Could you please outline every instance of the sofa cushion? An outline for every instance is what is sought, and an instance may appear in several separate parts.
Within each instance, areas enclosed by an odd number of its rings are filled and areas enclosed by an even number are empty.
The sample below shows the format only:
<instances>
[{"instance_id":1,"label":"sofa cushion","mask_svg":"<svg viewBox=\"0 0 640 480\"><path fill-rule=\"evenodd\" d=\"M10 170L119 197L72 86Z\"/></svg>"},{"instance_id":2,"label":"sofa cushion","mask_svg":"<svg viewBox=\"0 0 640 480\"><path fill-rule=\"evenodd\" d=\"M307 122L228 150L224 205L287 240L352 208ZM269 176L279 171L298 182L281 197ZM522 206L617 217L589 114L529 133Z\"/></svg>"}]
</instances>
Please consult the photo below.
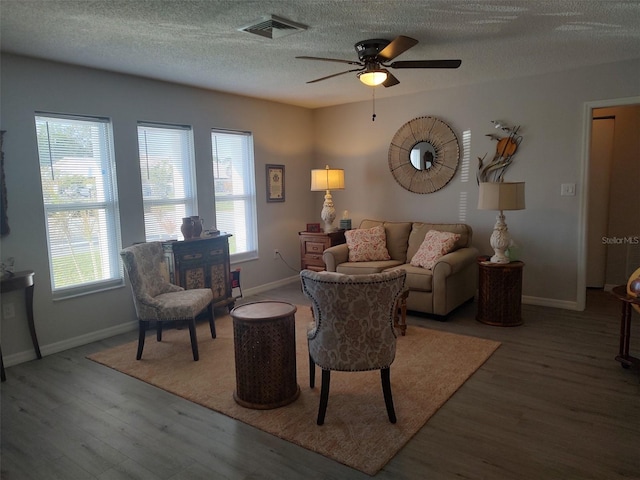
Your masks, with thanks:
<instances>
[{"instance_id":1,"label":"sofa cushion","mask_svg":"<svg viewBox=\"0 0 640 480\"><path fill-rule=\"evenodd\" d=\"M410 261L419 249L426 235L429 230L446 231L460 234L460 238L455 243L453 250L471 246L472 236L472 232L471 227L465 224L438 224L415 222L413 224L409 239L407 253L407 259Z\"/></svg>"},{"instance_id":2,"label":"sofa cushion","mask_svg":"<svg viewBox=\"0 0 640 480\"><path fill-rule=\"evenodd\" d=\"M339 264L336 268L337 272L344 274L353 275L376 273L379 273L402 264L403 263L395 260L388 260L386 261L356 262L347 262Z\"/></svg>"},{"instance_id":3,"label":"sofa cushion","mask_svg":"<svg viewBox=\"0 0 640 480\"><path fill-rule=\"evenodd\" d=\"M425 236L425 238L417 252L411 259L410 264L417 267L422 267L428 269L432 269L439 258L453 250L456 241L459 240L460 235L449 232L442 232L434 230L429 230Z\"/></svg>"},{"instance_id":4,"label":"sofa cushion","mask_svg":"<svg viewBox=\"0 0 640 480\"><path fill-rule=\"evenodd\" d=\"M349 251L349 262L374 261L379 261L390 260L390 256L386 246L386 236L384 226L377 226L369 229L361 229L349 230L345 232L346 241Z\"/></svg>"},{"instance_id":5,"label":"sofa cushion","mask_svg":"<svg viewBox=\"0 0 640 480\"><path fill-rule=\"evenodd\" d=\"M390 270L403 269L406 273L406 280L405 285L409 290L414 291L431 292L433 289L433 272L424 268L413 266L409 263L401 265L388 269Z\"/></svg>"},{"instance_id":6,"label":"sofa cushion","mask_svg":"<svg viewBox=\"0 0 640 480\"><path fill-rule=\"evenodd\" d=\"M380 225L384 226L386 235L386 246L391 259L397 260L403 263L407 262L407 251L408 241L412 226L412 222L388 222L364 219L360 224L359 228L371 228Z\"/></svg>"}]
</instances>

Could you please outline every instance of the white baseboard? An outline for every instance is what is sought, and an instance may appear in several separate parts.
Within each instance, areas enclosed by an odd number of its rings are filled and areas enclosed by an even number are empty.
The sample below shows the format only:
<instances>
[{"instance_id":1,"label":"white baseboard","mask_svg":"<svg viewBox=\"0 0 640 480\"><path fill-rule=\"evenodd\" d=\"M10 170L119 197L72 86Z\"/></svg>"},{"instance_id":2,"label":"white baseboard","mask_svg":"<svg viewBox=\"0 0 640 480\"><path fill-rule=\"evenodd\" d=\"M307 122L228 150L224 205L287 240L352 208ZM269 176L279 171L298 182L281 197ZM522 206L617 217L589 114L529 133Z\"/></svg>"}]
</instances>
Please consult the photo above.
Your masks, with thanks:
<instances>
[{"instance_id":1,"label":"white baseboard","mask_svg":"<svg viewBox=\"0 0 640 480\"><path fill-rule=\"evenodd\" d=\"M538 297L526 296L522 296L522 303L525 304L563 309L567 310L582 311L578 307L577 301L568 301L560 300Z\"/></svg>"},{"instance_id":2,"label":"white baseboard","mask_svg":"<svg viewBox=\"0 0 640 480\"><path fill-rule=\"evenodd\" d=\"M299 283L300 279L299 275L295 275L290 277L286 278L280 280L244 290L243 294L247 296L263 293L270 290L286 285L297 282Z\"/></svg>"},{"instance_id":3,"label":"white baseboard","mask_svg":"<svg viewBox=\"0 0 640 480\"><path fill-rule=\"evenodd\" d=\"M77 347L125 333L138 329L138 322L134 321L112 327L76 337L70 338L56 343L40 346L40 349L43 356L54 354L68 349ZM28 350L3 357L5 367L15 365L36 359L35 351Z\"/></svg>"},{"instance_id":4,"label":"white baseboard","mask_svg":"<svg viewBox=\"0 0 640 480\"><path fill-rule=\"evenodd\" d=\"M108 338L124 333L136 330L138 327L138 322L134 321L112 327L76 337L68 339L52 344L41 346L41 352L43 356L58 353L65 350ZM579 310L575 301L565 301L539 297L523 296L522 303L526 304L570 310ZM263 293L279 287L300 281L298 274L290 277L255 287L246 289L243 293L247 296ZM9 367L37 358L33 349L13 354L3 358L5 367Z\"/></svg>"}]
</instances>

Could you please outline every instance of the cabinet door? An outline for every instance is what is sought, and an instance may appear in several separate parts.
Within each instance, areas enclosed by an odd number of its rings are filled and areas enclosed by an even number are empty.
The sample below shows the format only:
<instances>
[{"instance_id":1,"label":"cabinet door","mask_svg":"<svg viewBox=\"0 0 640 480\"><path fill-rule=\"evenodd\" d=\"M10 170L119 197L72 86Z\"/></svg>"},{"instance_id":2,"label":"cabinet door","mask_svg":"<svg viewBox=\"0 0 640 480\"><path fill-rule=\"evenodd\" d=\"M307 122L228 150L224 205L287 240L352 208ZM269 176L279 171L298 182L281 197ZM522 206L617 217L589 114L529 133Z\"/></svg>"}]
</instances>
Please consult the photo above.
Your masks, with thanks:
<instances>
[{"instance_id":1,"label":"cabinet door","mask_svg":"<svg viewBox=\"0 0 640 480\"><path fill-rule=\"evenodd\" d=\"M231 297L230 263L229 258L227 241L224 238L224 242L216 242L207 248L205 263L207 270L207 282L211 289L213 294L213 300L214 304L227 299Z\"/></svg>"},{"instance_id":2,"label":"cabinet door","mask_svg":"<svg viewBox=\"0 0 640 480\"><path fill-rule=\"evenodd\" d=\"M206 266L204 260L204 256L203 252L193 251L183 252L177 255L176 261L179 274L179 285L186 289L206 288L207 284L206 273Z\"/></svg>"}]
</instances>

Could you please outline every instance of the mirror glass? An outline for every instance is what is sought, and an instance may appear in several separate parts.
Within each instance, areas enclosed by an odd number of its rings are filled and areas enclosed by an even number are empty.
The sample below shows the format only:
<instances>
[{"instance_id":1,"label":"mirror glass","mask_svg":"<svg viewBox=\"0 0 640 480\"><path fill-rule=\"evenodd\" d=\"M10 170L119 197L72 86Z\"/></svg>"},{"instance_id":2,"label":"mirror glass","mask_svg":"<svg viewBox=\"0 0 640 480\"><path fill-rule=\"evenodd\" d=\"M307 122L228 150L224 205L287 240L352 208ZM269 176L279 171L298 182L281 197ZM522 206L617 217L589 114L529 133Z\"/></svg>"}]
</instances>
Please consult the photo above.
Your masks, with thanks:
<instances>
[{"instance_id":1,"label":"mirror glass","mask_svg":"<svg viewBox=\"0 0 640 480\"><path fill-rule=\"evenodd\" d=\"M434 147L429 142L423 141L415 144L412 149L410 155L410 161L415 168L419 170L428 170L433 166L433 162L436 157L436 152Z\"/></svg>"}]
</instances>

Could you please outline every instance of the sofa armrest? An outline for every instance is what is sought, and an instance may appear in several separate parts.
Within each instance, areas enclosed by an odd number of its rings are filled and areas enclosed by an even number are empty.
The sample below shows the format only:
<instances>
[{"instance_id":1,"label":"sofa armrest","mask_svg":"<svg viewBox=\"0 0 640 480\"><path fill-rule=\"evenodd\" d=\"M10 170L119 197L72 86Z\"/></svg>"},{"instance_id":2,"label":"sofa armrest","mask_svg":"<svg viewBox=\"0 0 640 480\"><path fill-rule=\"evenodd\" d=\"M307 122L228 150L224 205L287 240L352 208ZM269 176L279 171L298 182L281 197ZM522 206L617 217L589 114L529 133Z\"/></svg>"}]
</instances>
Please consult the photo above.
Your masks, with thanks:
<instances>
[{"instance_id":1,"label":"sofa armrest","mask_svg":"<svg viewBox=\"0 0 640 480\"><path fill-rule=\"evenodd\" d=\"M476 260L479 253L476 247L464 247L441 257L433 268L432 291L433 313L437 315L446 315L456 307L474 296L476 292L477 276L477 267Z\"/></svg>"},{"instance_id":2,"label":"sofa armrest","mask_svg":"<svg viewBox=\"0 0 640 480\"><path fill-rule=\"evenodd\" d=\"M447 254L438 259L432 270L434 277L434 284L437 277L445 277L456 273L464 269L471 264L474 264L479 253L475 247L464 247Z\"/></svg>"},{"instance_id":3,"label":"sofa armrest","mask_svg":"<svg viewBox=\"0 0 640 480\"><path fill-rule=\"evenodd\" d=\"M339 264L344 263L348 261L348 256L349 252L346 244L340 244L331 247L323 251L323 260L326 266L326 270L330 272L336 272L336 268Z\"/></svg>"}]
</instances>

